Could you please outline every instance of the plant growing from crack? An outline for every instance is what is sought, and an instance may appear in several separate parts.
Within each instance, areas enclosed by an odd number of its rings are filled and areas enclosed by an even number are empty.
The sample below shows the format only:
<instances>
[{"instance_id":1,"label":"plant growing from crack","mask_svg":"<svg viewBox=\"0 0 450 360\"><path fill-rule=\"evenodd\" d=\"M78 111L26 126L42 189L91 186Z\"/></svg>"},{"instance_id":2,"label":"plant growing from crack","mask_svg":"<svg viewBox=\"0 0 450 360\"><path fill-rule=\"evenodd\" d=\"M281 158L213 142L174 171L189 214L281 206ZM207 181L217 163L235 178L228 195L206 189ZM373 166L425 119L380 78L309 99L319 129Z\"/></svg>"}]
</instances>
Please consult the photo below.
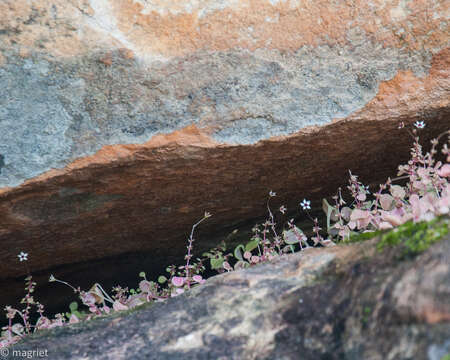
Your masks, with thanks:
<instances>
[{"instance_id":1,"label":"plant growing from crack","mask_svg":"<svg viewBox=\"0 0 450 360\"><path fill-rule=\"evenodd\" d=\"M402 233L408 234L407 238L387 234L379 244L380 248L386 245L404 243L409 254L422 251L449 230L442 226L437 230L420 223L450 214L450 129L431 141L431 150L424 155L417 133L427 125L422 121L416 121L410 134L413 138L411 157L407 164L399 166L397 178L387 180L374 194L349 171L349 183L347 187L351 200L345 201L340 187L333 199L333 206L324 198L322 205L326 218L326 232L320 227L319 220L310 216L311 202L305 198L298 205L312 222L312 235L309 239L301 229L295 225L294 219L288 220L283 228L277 228L276 218L269 202L277 195L271 190L266 205L269 218L262 224L257 224L252 228L253 235L246 244L238 244L232 252L226 252L226 244L223 242L193 261L194 235L196 227L212 215L206 212L202 218L193 225L187 243L186 264L179 266L171 265L166 268L167 276L161 274L156 281L148 280L144 271L140 273L141 280L138 289L130 289L117 286L112 289L114 295L110 296L97 282L87 292L51 275L50 280L70 287L89 311L79 311L77 303L72 303L67 314L57 314L51 319L44 315L44 306L32 297L36 285L27 267L28 254L22 251L18 256L20 262L24 262L28 275L25 279L26 293L21 302L25 307L20 310L9 306L5 308L8 325L4 327L0 340L0 348L9 346L20 341L23 337L41 329L47 329L88 320L95 317L134 308L145 303L162 301L181 294L206 281L201 275L205 270L205 261L211 269L219 273L227 272L256 265L296 251L301 251L312 246L333 246L337 242L348 242L356 238L370 237L377 232L392 229L406 229ZM446 135L447 139L441 150L447 163L436 162L437 146ZM421 233L410 234L409 221L417 224ZM30 313L34 308L39 319L32 325ZM283 216L288 210L282 204L278 210ZM395 185L396 181L406 181L405 185ZM398 128L402 130L406 126L401 123Z\"/></svg>"}]
</instances>

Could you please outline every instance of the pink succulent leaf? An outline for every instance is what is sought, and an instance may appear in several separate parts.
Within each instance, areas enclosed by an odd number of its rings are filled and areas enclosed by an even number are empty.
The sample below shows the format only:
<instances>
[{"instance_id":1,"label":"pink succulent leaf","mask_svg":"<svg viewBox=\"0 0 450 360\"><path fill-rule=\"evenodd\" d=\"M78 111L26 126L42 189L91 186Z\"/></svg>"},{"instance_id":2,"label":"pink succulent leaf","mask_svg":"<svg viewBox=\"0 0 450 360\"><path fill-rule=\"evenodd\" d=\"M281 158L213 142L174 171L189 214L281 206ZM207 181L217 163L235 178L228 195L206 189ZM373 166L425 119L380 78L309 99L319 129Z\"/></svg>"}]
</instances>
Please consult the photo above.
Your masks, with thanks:
<instances>
[{"instance_id":1,"label":"pink succulent leaf","mask_svg":"<svg viewBox=\"0 0 450 360\"><path fill-rule=\"evenodd\" d=\"M183 293L184 293L184 289L180 288L176 288L175 291L174 290L171 294L171 297L175 297Z\"/></svg>"},{"instance_id":2,"label":"pink succulent leaf","mask_svg":"<svg viewBox=\"0 0 450 360\"><path fill-rule=\"evenodd\" d=\"M171 281L174 286L179 287L183 286L185 279L184 277L175 277L177 276L173 277Z\"/></svg>"},{"instance_id":3,"label":"pink succulent leaf","mask_svg":"<svg viewBox=\"0 0 450 360\"><path fill-rule=\"evenodd\" d=\"M228 271L232 271L233 269L229 263L225 261L224 263L223 261L223 265L222 265L224 269Z\"/></svg>"},{"instance_id":4,"label":"pink succulent leaf","mask_svg":"<svg viewBox=\"0 0 450 360\"><path fill-rule=\"evenodd\" d=\"M83 303L84 304L89 307L90 306L94 305L96 301L95 297L91 293L87 292L89 293L82 293L81 292L80 297Z\"/></svg>"},{"instance_id":5,"label":"pink succulent leaf","mask_svg":"<svg viewBox=\"0 0 450 360\"><path fill-rule=\"evenodd\" d=\"M380 229L388 229L393 227L403 225L404 221L401 216L398 215L393 212L391 212L383 211L381 216L384 221L384 224L382 228L380 223ZM390 224L390 227L387 225L386 224Z\"/></svg>"},{"instance_id":6,"label":"pink succulent leaf","mask_svg":"<svg viewBox=\"0 0 450 360\"><path fill-rule=\"evenodd\" d=\"M420 200L418 195L416 194L414 194L410 196L409 200L411 207L412 213L414 217L414 219L418 219L419 218L421 214L420 207Z\"/></svg>"},{"instance_id":7,"label":"pink succulent leaf","mask_svg":"<svg viewBox=\"0 0 450 360\"><path fill-rule=\"evenodd\" d=\"M417 174L418 174L420 178L424 178L428 177L429 173L429 170L426 168L420 168L417 170Z\"/></svg>"},{"instance_id":8,"label":"pink succulent leaf","mask_svg":"<svg viewBox=\"0 0 450 360\"><path fill-rule=\"evenodd\" d=\"M117 300L115 301L114 301L113 305L113 309L116 311L121 311L128 310L129 308L129 307L123 304Z\"/></svg>"},{"instance_id":9,"label":"pink succulent leaf","mask_svg":"<svg viewBox=\"0 0 450 360\"><path fill-rule=\"evenodd\" d=\"M14 323L16 324L12 325L12 332L18 335L21 335L22 334L24 330L24 326L23 325L19 323Z\"/></svg>"},{"instance_id":10,"label":"pink succulent leaf","mask_svg":"<svg viewBox=\"0 0 450 360\"><path fill-rule=\"evenodd\" d=\"M336 245L332 240L328 239L323 239L319 242L325 247L327 247L336 246Z\"/></svg>"},{"instance_id":11,"label":"pink succulent leaf","mask_svg":"<svg viewBox=\"0 0 450 360\"><path fill-rule=\"evenodd\" d=\"M426 222L433 220L435 218L435 214L431 212L427 212L423 214L422 215L420 218L421 221L428 221Z\"/></svg>"},{"instance_id":12,"label":"pink succulent leaf","mask_svg":"<svg viewBox=\"0 0 450 360\"><path fill-rule=\"evenodd\" d=\"M202 277L201 275L194 275L193 278L194 281L198 283L203 284L205 281Z\"/></svg>"},{"instance_id":13,"label":"pink succulent leaf","mask_svg":"<svg viewBox=\"0 0 450 360\"><path fill-rule=\"evenodd\" d=\"M144 299L142 294L135 294L137 295L133 295L128 298L125 306L126 306L131 309L144 303L145 303L145 299ZM114 309L114 306L113 307Z\"/></svg>"},{"instance_id":14,"label":"pink succulent leaf","mask_svg":"<svg viewBox=\"0 0 450 360\"><path fill-rule=\"evenodd\" d=\"M78 323L80 321L76 315L74 314L73 313L70 317L69 322L71 324Z\"/></svg>"},{"instance_id":15,"label":"pink succulent leaf","mask_svg":"<svg viewBox=\"0 0 450 360\"><path fill-rule=\"evenodd\" d=\"M370 212L365 210L355 209L354 209L351 214L350 220L353 221L369 218L370 216Z\"/></svg>"},{"instance_id":16,"label":"pink succulent leaf","mask_svg":"<svg viewBox=\"0 0 450 360\"><path fill-rule=\"evenodd\" d=\"M379 230L384 230L391 229L393 228L393 224L392 226L391 223L384 221L380 223L378 227Z\"/></svg>"},{"instance_id":17,"label":"pink succulent leaf","mask_svg":"<svg viewBox=\"0 0 450 360\"><path fill-rule=\"evenodd\" d=\"M341 228L338 234L343 238L348 237L350 233L350 229L349 226L345 226Z\"/></svg>"},{"instance_id":18,"label":"pink succulent leaf","mask_svg":"<svg viewBox=\"0 0 450 360\"><path fill-rule=\"evenodd\" d=\"M412 220L413 220L413 215L410 213L408 213L404 215L403 218L404 222L406 222Z\"/></svg>"},{"instance_id":19,"label":"pink succulent leaf","mask_svg":"<svg viewBox=\"0 0 450 360\"><path fill-rule=\"evenodd\" d=\"M450 164L444 164L438 172L438 175L442 177L450 177Z\"/></svg>"},{"instance_id":20,"label":"pink succulent leaf","mask_svg":"<svg viewBox=\"0 0 450 360\"><path fill-rule=\"evenodd\" d=\"M421 191L426 191L426 185L421 181L417 180L412 183L414 189Z\"/></svg>"},{"instance_id":21,"label":"pink succulent leaf","mask_svg":"<svg viewBox=\"0 0 450 360\"><path fill-rule=\"evenodd\" d=\"M139 284L139 287L142 292L147 293L151 292L151 284L150 282L146 280L141 280Z\"/></svg>"},{"instance_id":22,"label":"pink succulent leaf","mask_svg":"<svg viewBox=\"0 0 450 360\"><path fill-rule=\"evenodd\" d=\"M398 185L393 185L390 187L390 191L393 197L395 198L404 199L404 198L406 194L405 190L400 186Z\"/></svg>"},{"instance_id":23,"label":"pink succulent leaf","mask_svg":"<svg viewBox=\"0 0 450 360\"><path fill-rule=\"evenodd\" d=\"M438 207L438 215L444 215L450 213L450 197L446 197L439 200Z\"/></svg>"},{"instance_id":24,"label":"pink succulent leaf","mask_svg":"<svg viewBox=\"0 0 450 360\"><path fill-rule=\"evenodd\" d=\"M435 198L432 194L428 193L428 194L420 199L419 202L421 213L422 216L427 216L425 217L429 218L427 214L427 213L432 212L434 212L434 206L433 204L435 200Z\"/></svg>"},{"instance_id":25,"label":"pink succulent leaf","mask_svg":"<svg viewBox=\"0 0 450 360\"><path fill-rule=\"evenodd\" d=\"M387 194L382 194L380 197L380 204L382 208L382 209L387 211L392 209L394 201L394 199L391 195Z\"/></svg>"},{"instance_id":26,"label":"pink succulent leaf","mask_svg":"<svg viewBox=\"0 0 450 360\"><path fill-rule=\"evenodd\" d=\"M357 220L357 228L360 229L365 229L370 224L371 220L369 216L370 216L370 213L368 217Z\"/></svg>"},{"instance_id":27,"label":"pink succulent leaf","mask_svg":"<svg viewBox=\"0 0 450 360\"><path fill-rule=\"evenodd\" d=\"M62 326L64 325L62 318L60 318L52 320L52 324L48 327L51 328Z\"/></svg>"},{"instance_id":28,"label":"pink succulent leaf","mask_svg":"<svg viewBox=\"0 0 450 360\"><path fill-rule=\"evenodd\" d=\"M445 185L442 191L442 197L445 197L450 196L450 183Z\"/></svg>"},{"instance_id":29,"label":"pink succulent leaf","mask_svg":"<svg viewBox=\"0 0 450 360\"><path fill-rule=\"evenodd\" d=\"M438 210L438 213L441 215L448 214L450 211L450 185L447 185L442 192L441 197L438 202L437 206Z\"/></svg>"},{"instance_id":30,"label":"pink succulent leaf","mask_svg":"<svg viewBox=\"0 0 450 360\"><path fill-rule=\"evenodd\" d=\"M406 213L405 209L403 208L405 207L395 207L391 212L396 215L401 216L403 217Z\"/></svg>"},{"instance_id":31,"label":"pink succulent leaf","mask_svg":"<svg viewBox=\"0 0 450 360\"><path fill-rule=\"evenodd\" d=\"M250 251L245 251L243 255L244 258L248 260L252 257L252 255Z\"/></svg>"},{"instance_id":32,"label":"pink succulent leaf","mask_svg":"<svg viewBox=\"0 0 450 360\"><path fill-rule=\"evenodd\" d=\"M243 269L245 268L247 263L243 261L237 261L234 266L234 270Z\"/></svg>"},{"instance_id":33,"label":"pink succulent leaf","mask_svg":"<svg viewBox=\"0 0 450 360\"><path fill-rule=\"evenodd\" d=\"M365 201L366 199L367 198L365 193L360 193L357 195L357 199L360 201Z\"/></svg>"},{"instance_id":34,"label":"pink succulent leaf","mask_svg":"<svg viewBox=\"0 0 450 360\"><path fill-rule=\"evenodd\" d=\"M51 321L47 317L41 316L38 320L36 324L36 328L39 329L45 329L50 328L51 324Z\"/></svg>"},{"instance_id":35,"label":"pink succulent leaf","mask_svg":"<svg viewBox=\"0 0 450 360\"><path fill-rule=\"evenodd\" d=\"M350 219L351 213L351 209L348 207L343 207L341 211L341 216L345 219L343 220L349 221Z\"/></svg>"}]
</instances>

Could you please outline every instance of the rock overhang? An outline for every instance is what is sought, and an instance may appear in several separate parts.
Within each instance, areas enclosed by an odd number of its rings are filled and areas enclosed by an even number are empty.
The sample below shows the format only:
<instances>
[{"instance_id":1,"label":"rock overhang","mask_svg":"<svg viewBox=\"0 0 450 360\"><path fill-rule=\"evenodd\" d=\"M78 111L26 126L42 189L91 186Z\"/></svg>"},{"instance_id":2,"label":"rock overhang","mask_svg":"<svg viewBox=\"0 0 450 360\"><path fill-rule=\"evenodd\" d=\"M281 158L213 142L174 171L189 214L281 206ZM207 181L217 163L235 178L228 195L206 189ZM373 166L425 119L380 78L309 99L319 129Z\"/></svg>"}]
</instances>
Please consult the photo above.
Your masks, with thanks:
<instances>
[{"instance_id":1,"label":"rock overhang","mask_svg":"<svg viewBox=\"0 0 450 360\"><path fill-rule=\"evenodd\" d=\"M384 49L368 41L364 48L336 47L305 47L288 57L280 55L279 50L257 51L254 55L247 50L231 50L227 52L199 53L182 59L178 58L163 65L142 67L134 58L130 59L120 50L107 54L99 54L84 58L74 58L62 62L44 59L38 55L12 62L0 69L0 82L16 85L3 87L0 153L3 157L0 179L3 186L14 186L54 168L61 168L78 158L91 155L106 145L134 143L144 143L154 135L173 132L192 124L204 129L217 143L250 144L275 136L292 134L306 126L328 124L335 118L345 118L371 101L377 95L380 82L394 78L398 71L411 70L416 77L425 77L430 67L431 53L423 54Z\"/></svg>"},{"instance_id":2,"label":"rock overhang","mask_svg":"<svg viewBox=\"0 0 450 360\"><path fill-rule=\"evenodd\" d=\"M220 143L249 144L275 136L292 134L306 126L330 123L335 118L343 118L362 108L374 98L382 81L391 80L400 71L411 70L415 76L424 77L428 73L432 56L448 46L445 2L440 0L374 4L358 1L352 5L326 2L313 5L306 1L241 1L172 2L122 0L118 1L79 1L72 3L41 0L30 6L10 1L3 2L0 38L2 62L0 80L5 85L1 94L1 140L2 169L0 175L0 186L15 186L53 168L61 168L78 158L91 155L105 145L147 142L154 134L171 132L192 124L208 128L212 137Z\"/></svg>"}]
</instances>

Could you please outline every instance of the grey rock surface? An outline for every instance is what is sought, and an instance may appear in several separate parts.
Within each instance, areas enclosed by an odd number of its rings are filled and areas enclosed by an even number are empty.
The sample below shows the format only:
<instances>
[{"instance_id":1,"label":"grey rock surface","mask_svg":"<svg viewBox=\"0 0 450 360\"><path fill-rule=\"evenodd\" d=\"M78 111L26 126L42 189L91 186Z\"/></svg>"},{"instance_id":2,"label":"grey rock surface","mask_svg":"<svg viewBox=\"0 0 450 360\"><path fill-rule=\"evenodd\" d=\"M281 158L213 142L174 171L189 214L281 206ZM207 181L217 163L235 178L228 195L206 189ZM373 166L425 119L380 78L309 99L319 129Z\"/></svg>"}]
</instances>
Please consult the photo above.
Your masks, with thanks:
<instances>
[{"instance_id":1,"label":"grey rock surface","mask_svg":"<svg viewBox=\"0 0 450 360\"><path fill-rule=\"evenodd\" d=\"M351 46L339 47L322 46L318 47L305 46L289 56L284 56L277 50L259 50L252 53L246 50L232 50L225 52L202 52L168 61L147 65L136 59L127 59L118 50L113 53L110 66L101 62L102 54L68 58L63 61L36 54L25 59L10 51L5 51L6 64L0 68L0 187L18 185L53 168L60 168L80 157L91 155L105 145L128 143L145 143L155 134L171 132L192 124L211 127L211 136L220 143L249 144L274 136L291 134L308 125L321 125L331 122L335 118L342 118L363 107L377 94L379 82L392 79L398 70L411 70L418 76L425 76L430 66L431 52L383 47L364 35L353 35Z\"/></svg>"},{"instance_id":2,"label":"grey rock surface","mask_svg":"<svg viewBox=\"0 0 450 360\"><path fill-rule=\"evenodd\" d=\"M439 360L450 351L450 302L450 238L436 244L420 256L399 261L399 251L389 249L381 253L375 250L375 240L360 244L310 250L280 258L275 261L211 278L203 285L168 301L137 309L133 312L42 332L28 338L11 348L9 352L38 348L47 349L50 359L269 359L308 359Z\"/></svg>"}]
</instances>

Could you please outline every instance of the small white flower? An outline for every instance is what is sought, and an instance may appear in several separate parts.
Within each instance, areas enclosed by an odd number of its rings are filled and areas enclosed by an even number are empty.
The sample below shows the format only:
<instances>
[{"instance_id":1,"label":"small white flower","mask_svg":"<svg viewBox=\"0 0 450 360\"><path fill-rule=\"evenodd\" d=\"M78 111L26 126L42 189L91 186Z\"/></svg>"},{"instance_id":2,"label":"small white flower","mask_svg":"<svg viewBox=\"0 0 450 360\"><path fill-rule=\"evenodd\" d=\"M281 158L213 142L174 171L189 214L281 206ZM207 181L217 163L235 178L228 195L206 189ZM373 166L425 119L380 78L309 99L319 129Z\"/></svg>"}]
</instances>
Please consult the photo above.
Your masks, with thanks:
<instances>
[{"instance_id":1,"label":"small white flower","mask_svg":"<svg viewBox=\"0 0 450 360\"><path fill-rule=\"evenodd\" d=\"M305 199L300 203L300 207L301 206L303 210L307 210L311 209L311 205L310 207L311 202Z\"/></svg>"},{"instance_id":2,"label":"small white flower","mask_svg":"<svg viewBox=\"0 0 450 360\"><path fill-rule=\"evenodd\" d=\"M272 197L276 196L276 193L272 191L270 191L269 194L270 197Z\"/></svg>"},{"instance_id":3,"label":"small white flower","mask_svg":"<svg viewBox=\"0 0 450 360\"><path fill-rule=\"evenodd\" d=\"M17 255L19 259L20 262L25 261L27 260L28 254L29 253L24 253L23 251L18 255Z\"/></svg>"},{"instance_id":4,"label":"small white flower","mask_svg":"<svg viewBox=\"0 0 450 360\"><path fill-rule=\"evenodd\" d=\"M416 121L414 124L415 127L419 129L423 129L425 126L426 125L424 121Z\"/></svg>"},{"instance_id":5,"label":"small white flower","mask_svg":"<svg viewBox=\"0 0 450 360\"><path fill-rule=\"evenodd\" d=\"M280 207L279 211L283 214L285 214L285 213L287 209L284 205Z\"/></svg>"}]
</instances>

